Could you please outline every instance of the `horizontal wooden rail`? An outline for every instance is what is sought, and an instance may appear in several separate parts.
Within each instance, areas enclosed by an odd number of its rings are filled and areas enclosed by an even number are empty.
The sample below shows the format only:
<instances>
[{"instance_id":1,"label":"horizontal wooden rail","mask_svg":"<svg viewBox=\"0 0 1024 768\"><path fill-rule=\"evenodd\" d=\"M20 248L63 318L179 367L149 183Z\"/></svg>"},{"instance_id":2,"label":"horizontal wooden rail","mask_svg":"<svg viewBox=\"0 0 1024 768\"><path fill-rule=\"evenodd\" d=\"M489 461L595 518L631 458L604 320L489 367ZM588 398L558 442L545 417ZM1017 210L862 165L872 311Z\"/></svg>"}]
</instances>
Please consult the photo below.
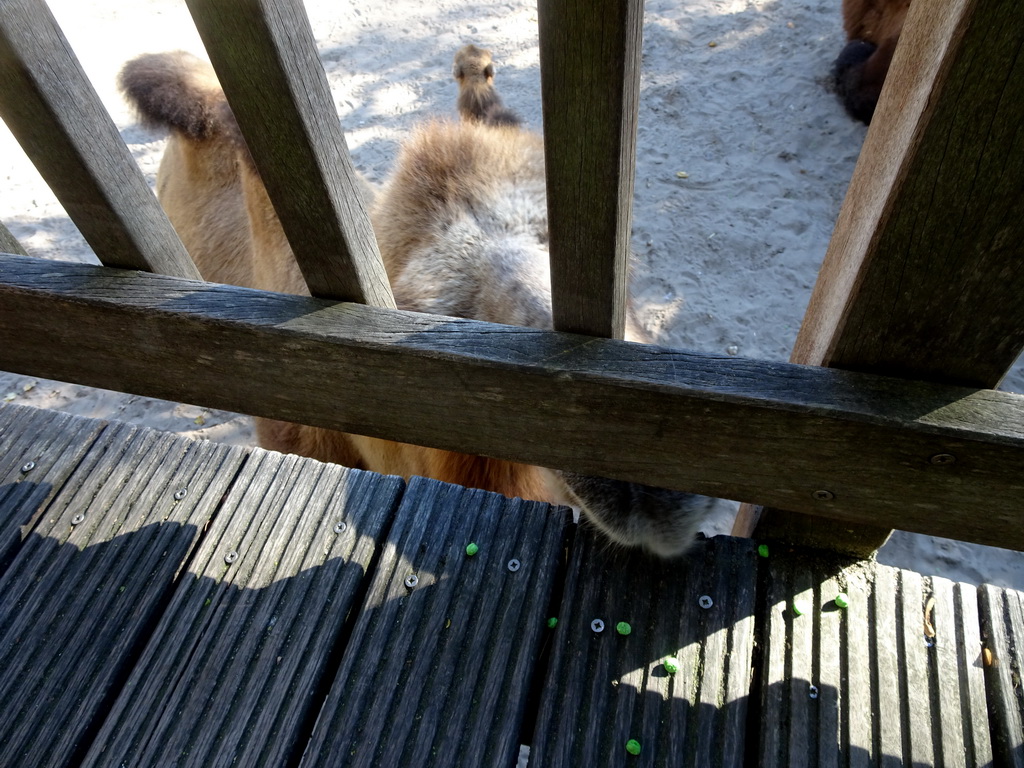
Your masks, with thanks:
<instances>
[{"instance_id":1,"label":"horizontal wooden rail","mask_svg":"<svg viewBox=\"0 0 1024 768\"><path fill-rule=\"evenodd\" d=\"M188 0L189 7L250 151L312 295L394 308L395 304L338 117L302 0Z\"/></svg>"},{"instance_id":2,"label":"horizontal wooden rail","mask_svg":"<svg viewBox=\"0 0 1024 768\"><path fill-rule=\"evenodd\" d=\"M99 259L106 265L142 269L199 280L199 274L165 215L45 3L34 0L6 0L0 4L0 114Z\"/></svg>"},{"instance_id":3,"label":"horizontal wooden rail","mask_svg":"<svg viewBox=\"0 0 1024 768\"><path fill-rule=\"evenodd\" d=\"M619 341L397 311L3 254L0 258L0 369L418 443L621 478L837 518L1024 550L1021 500L1024 496L1024 397L1008 393L920 383L829 369L705 355Z\"/></svg>"}]
</instances>

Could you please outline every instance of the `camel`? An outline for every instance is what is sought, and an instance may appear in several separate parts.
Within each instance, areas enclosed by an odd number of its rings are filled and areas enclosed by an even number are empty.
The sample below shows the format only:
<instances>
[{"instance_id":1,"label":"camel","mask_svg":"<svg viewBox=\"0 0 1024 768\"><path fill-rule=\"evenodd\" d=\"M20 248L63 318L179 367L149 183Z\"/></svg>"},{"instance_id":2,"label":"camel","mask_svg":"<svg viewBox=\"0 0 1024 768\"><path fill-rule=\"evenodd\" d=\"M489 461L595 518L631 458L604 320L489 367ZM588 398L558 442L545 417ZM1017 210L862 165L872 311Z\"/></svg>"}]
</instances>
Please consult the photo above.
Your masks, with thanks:
<instances>
[{"instance_id":1,"label":"camel","mask_svg":"<svg viewBox=\"0 0 1024 768\"><path fill-rule=\"evenodd\" d=\"M552 326L542 137L527 130L503 106L493 86L494 69L489 51L467 45L456 54L453 73L459 85L460 122L435 120L416 128L401 148L394 171L378 194L368 183L363 186L379 247L399 309L541 328ZM145 124L171 131L156 181L158 198L205 280L281 292L308 294L290 248L211 66L188 53L145 54L125 64L118 84ZM642 547L665 558L686 552L714 503L707 497L267 419L256 419L257 440L265 448L406 478L418 475L503 494L573 506L614 544ZM647 341L631 312L626 338Z\"/></svg>"},{"instance_id":2,"label":"camel","mask_svg":"<svg viewBox=\"0 0 1024 768\"><path fill-rule=\"evenodd\" d=\"M850 115L866 124L870 123L907 15L910 0L843 0L842 13L848 42L834 64L833 75L837 91Z\"/></svg>"}]
</instances>

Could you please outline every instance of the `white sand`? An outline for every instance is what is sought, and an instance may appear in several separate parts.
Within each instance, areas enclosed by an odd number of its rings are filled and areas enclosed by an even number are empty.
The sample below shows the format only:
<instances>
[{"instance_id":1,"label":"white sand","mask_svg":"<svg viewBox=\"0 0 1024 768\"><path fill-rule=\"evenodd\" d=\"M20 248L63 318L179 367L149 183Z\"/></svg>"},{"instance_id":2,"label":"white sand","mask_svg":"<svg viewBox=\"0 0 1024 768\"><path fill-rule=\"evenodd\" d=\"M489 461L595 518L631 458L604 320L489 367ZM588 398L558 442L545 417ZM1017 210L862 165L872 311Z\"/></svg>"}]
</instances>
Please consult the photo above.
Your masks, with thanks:
<instances>
[{"instance_id":1,"label":"white sand","mask_svg":"<svg viewBox=\"0 0 1024 768\"><path fill-rule=\"evenodd\" d=\"M650 0L646 10L634 232L638 264L634 290L642 316L661 344L768 360L787 360L866 130L848 118L826 84L831 63L843 42L837 0ZM354 161L372 180L384 179L401 138L415 122L434 116L454 116L454 87L450 74L452 54L463 44L473 42L492 49L498 65L497 83L507 104L539 130L541 121L535 5L514 0L482 0L474 4L396 0L383 5L367 0L309 1L307 7ZM183 48L202 55L202 47L182 0L51 0L51 8L144 172L152 181L164 142L136 126L113 86L122 62L139 53ZM114 418L237 444L253 440L247 418L205 409L0 373L0 398L97 417ZM0 218L33 255L94 262L90 250L7 131L0 124ZM1024 588L1024 555L898 532L879 555L881 561L972 582L986 581ZM1024 368L1019 361L1003 388L1024 392Z\"/></svg>"}]
</instances>

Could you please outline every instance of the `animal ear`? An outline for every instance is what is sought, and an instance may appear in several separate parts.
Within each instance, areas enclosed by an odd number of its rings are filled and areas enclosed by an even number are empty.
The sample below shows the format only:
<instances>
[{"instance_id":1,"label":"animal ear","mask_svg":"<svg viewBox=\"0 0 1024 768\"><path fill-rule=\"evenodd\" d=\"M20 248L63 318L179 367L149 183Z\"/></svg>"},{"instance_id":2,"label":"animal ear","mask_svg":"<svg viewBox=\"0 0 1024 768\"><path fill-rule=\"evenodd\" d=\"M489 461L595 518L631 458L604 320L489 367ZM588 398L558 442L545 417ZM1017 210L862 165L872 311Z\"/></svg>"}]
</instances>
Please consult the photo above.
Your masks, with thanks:
<instances>
[{"instance_id":1,"label":"animal ear","mask_svg":"<svg viewBox=\"0 0 1024 768\"><path fill-rule=\"evenodd\" d=\"M461 67L457 62L453 66L453 79L460 81L464 78L464 73Z\"/></svg>"},{"instance_id":2,"label":"animal ear","mask_svg":"<svg viewBox=\"0 0 1024 768\"><path fill-rule=\"evenodd\" d=\"M487 80L492 80L494 77L494 69L493 64L489 64L484 68L483 73Z\"/></svg>"}]
</instances>

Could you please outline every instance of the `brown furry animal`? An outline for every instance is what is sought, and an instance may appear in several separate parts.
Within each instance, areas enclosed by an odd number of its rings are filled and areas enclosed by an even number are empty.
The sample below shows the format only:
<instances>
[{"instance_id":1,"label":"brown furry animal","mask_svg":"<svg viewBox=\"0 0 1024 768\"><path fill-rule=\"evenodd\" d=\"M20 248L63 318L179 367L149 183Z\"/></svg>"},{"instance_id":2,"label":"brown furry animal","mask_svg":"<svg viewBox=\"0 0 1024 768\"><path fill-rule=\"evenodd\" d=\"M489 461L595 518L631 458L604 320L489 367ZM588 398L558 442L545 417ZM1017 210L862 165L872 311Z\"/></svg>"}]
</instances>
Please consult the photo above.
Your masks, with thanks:
<instances>
[{"instance_id":1,"label":"brown furry animal","mask_svg":"<svg viewBox=\"0 0 1024 768\"><path fill-rule=\"evenodd\" d=\"M906 18L910 0L843 0L843 20L848 42L834 64L833 74L837 91L850 115L866 124L870 123Z\"/></svg>"},{"instance_id":2,"label":"brown furry animal","mask_svg":"<svg viewBox=\"0 0 1024 768\"><path fill-rule=\"evenodd\" d=\"M510 126L518 126L521 121L515 113L505 108L493 84L495 70L490 51L471 44L463 47L455 55L453 65L453 76L459 85L459 95L457 105L460 116L467 121L481 121L493 126L505 125Z\"/></svg>"},{"instance_id":3,"label":"brown furry animal","mask_svg":"<svg viewBox=\"0 0 1024 768\"><path fill-rule=\"evenodd\" d=\"M402 148L394 172L378 196L370 214L398 307L402 309L550 329L551 317L543 147L541 137L517 127L492 123L485 118L500 101L494 93L489 54L474 47L463 49L456 58L456 71L468 113L460 124L430 123L416 130ZM186 53L145 55L126 64L119 83L146 123L172 130L159 173L157 187L159 198L205 279L282 292L307 293L280 225L210 66ZM425 476L513 496L574 504L616 543L643 546L665 557L683 552L693 540L711 504L710 499L660 489L259 418L256 432L263 447L390 474ZM627 335L642 338L632 316Z\"/></svg>"}]
</instances>

